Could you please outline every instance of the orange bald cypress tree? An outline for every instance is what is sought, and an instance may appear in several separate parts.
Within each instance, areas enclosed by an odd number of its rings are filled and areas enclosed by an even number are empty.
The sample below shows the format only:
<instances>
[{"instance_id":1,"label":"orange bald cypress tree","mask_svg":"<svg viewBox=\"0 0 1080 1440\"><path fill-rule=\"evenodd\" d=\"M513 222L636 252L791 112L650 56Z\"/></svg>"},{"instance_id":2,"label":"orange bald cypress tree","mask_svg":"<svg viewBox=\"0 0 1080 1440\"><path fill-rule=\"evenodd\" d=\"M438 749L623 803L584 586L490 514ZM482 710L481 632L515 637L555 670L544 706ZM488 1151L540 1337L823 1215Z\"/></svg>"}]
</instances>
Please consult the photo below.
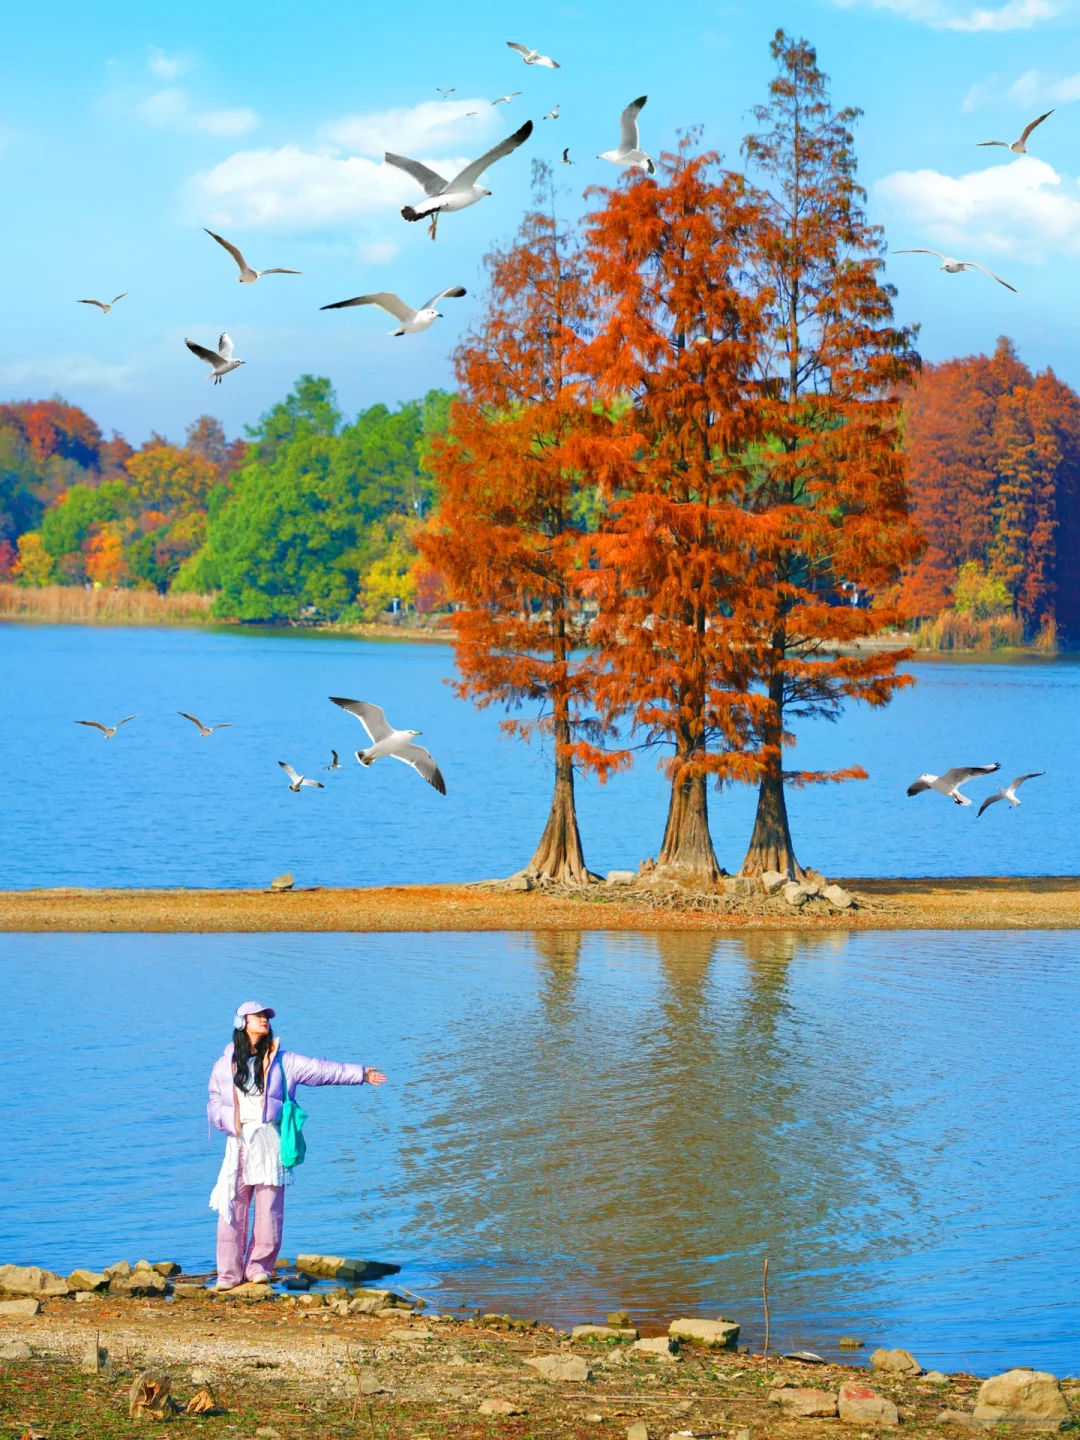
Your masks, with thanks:
<instances>
[{"instance_id":1,"label":"orange bald cypress tree","mask_svg":"<svg viewBox=\"0 0 1080 1440\"><path fill-rule=\"evenodd\" d=\"M599 192L606 202L587 222L586 247L602 317L585 358L600 397L612 408L613 426L594 437L593 459L611 497L610 511L596 540L597 694L606 717L627 716L644 745L668 747L671 796L657 868L681 880L710 883L720 875L708 826L708 784L752 779L756 770L743 745L754 700L748 693L744 648L733 642L733 620L744 600L746 565L744 495L746 450L759 438L759 417L750 386L763 304L740 284L744 243L760 219L738 176L722 170L715 154L693 154L686 140L676 155L663 155L656 179L628 178L615 190Z\"/></svg>"},{"instance_id":2,"label":"orange bald cypress tree","mask_svg":"<svg viewBox=\"0 0 1080 1440\"><path fill-rule=\"evenodd\" d=\"M537 208L525 217L514 245L486 257L490 286L486 314L454 356L460 392L452 407L447 435L435 438L428 462L442 493L437 514L418 543L425 560L438 573L452 602L455 658L462 677L457 692L481 705L537 706L532 718L504 720L506 731L526 737L538 732L554 742L555 784L547 825L526 872L575 885L589 880L577 824L574 795L575 743L589 736L579 760L605 762L595 745L599 728L591 716L591 668L579 653L588 632L581 592L592 491L576 448L580 437L603 418L594 416L572 357L593 315L586 275L569 237L556 220L550 169L533 166Z\"/></svg>"},{"instance_id":3,"label":"orange bald cypress tree","mask_svg":"<svg viewBox=\"0 0 1080 1440\"><path fill-rule=\"evenodd\" d=\"M791 842L784 784L865 777L858 766L830 773L784 772L783 750L794 743L791 721L814 716L834 719L848 700L883 706L907 679L896 674L897 656L837 654L893 622L895 616L884 607L844 603L853 586L861 597L890 586L921 546L909 516L899 432L900 391L918 369L913 332L893 326L892 290L880 281L882 234L865 220L850 129L858 111L834 111L812 47L779 31L770 47L777 66L768 104L754 112L761 129L745 141L744 150L762 189L762 209L750 257L754 283L767 304L767 331L759 366L761 425L768 436L746 499L756 571L754 611L747 638L763 703L753 718L761 774L756 822L741 873L802 873Z\"/></svg>"}]
</instances>

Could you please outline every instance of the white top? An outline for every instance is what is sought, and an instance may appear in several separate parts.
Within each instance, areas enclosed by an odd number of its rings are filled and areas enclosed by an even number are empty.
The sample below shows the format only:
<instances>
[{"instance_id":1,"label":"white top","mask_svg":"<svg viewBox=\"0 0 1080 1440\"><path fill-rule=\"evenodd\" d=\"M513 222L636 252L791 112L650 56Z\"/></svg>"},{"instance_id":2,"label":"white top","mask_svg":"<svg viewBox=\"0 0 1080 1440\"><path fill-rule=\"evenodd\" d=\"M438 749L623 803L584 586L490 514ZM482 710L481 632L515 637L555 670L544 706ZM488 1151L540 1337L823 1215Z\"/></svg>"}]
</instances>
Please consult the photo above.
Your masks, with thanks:
<instances>
[{"instance_id":1,"label":"white top","mask_svg":"<svg viewBox=\"0 0 1080 1440\"><path fill-rule=\"evenodd\" d=\"M238 1184L281 1186L291 1182L292 1174L281 1164L280 1135L278 1125L263 1122L264 1093L254 1090L254 1056L249 1062L248 1089L236 1088L241 1129L241 1137L229 1136L220 1172L209 1202L210 1207L226 1217L230 1215Z\"/></svg>"},{"instance_id":2,"label":"white top","mask_svg":"<svg viewBox=\"0 0 1080 1440\"><path fill-rule=\"evenodd\" d=\"M237 1087L238 1106L241 1125L244 1130L250 1124L261 1124L263 1119L264 1091L255 1089L255 1073L256 1059L253 1055L248 1061L248 1077L247 1088Z\"/></svg>"}]
</instances>

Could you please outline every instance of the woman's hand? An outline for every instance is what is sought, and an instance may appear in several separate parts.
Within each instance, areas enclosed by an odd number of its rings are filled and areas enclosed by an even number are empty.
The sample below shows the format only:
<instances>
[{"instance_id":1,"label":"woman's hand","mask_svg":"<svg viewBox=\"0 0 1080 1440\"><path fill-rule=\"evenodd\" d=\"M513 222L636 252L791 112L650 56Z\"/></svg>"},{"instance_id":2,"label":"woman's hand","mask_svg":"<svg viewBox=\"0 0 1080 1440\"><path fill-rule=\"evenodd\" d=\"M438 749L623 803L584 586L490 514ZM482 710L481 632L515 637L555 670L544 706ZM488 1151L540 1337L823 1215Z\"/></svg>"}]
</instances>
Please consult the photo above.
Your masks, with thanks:
<instances>
[{"instance_id":1,"label":"woman's hand","mask_svg":"<svg viewBox=\"0 0 1080 1440\"><path fill-rule=\"evenodd\" d=\"M373 1085L380 1085L386 1082L387 1076L383 1073L371 1067L365 1067L364 1074L365 1083Z\"/></svg>"}]
</instances>

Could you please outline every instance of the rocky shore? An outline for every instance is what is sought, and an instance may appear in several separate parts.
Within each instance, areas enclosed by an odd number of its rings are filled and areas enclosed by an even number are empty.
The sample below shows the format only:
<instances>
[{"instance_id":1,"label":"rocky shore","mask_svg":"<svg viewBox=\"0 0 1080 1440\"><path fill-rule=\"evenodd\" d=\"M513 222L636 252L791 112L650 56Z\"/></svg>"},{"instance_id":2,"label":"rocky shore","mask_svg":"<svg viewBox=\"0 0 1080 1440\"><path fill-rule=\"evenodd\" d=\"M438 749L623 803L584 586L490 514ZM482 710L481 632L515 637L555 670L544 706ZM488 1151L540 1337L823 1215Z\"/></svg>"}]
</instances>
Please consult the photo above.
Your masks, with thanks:
<instances>
[{"instance_id":1,"label":"rocky shore","mask_svg":"<svg viewBox=\"0 0 1080 1440\"><path fill-rule=\"evenodd\" d=\"M77 932L119 933L541 931L976 929L1080 929L1080 876L895 879L848 878L836 882L853 903L837 906L824 896L788 899L781 888L773 894L741 889L748 882L732 879L714 896L674 900L659 890L606 881L577 895L540 886L424 885L361 889L303 888L244 890L111 890L65 889L0 892L0 932L50 933Z\"/></svg>"},{"instance_id":2,"label":"rocky shore","mask_svg":"<svg viewBox=\"0 0 1080 1440\"><path fill-rule=\"evenodd\" d=\"M1054 1432L1070 1425L1080 1385L1024 1368L981 1380L969 1374L925 1373L916 1358L903 1349L874 1351L867 1367L834 1364L810 1354L765 1357L740 1346L740 1325L732 1318L675 1317L664 1332L645 1336L625 1310L563 1333L525 1318L476 1314L467 1319L437 1313L417 1297L369 1283L381 1266L339 1257L303 1256L281 1270L284 1288L253 1284L217 1293L168 1262L121 1262L102 1271L77 1270L65 1278L34 1267L0 1266L0 1433L36 1440L82 1435L118 1440L166 1421L174 1432L289 1440L293 1437L440 1440L523 1440L550 1435L635 1440L751 1440L850 1436L861 1440L882 1429L935 1437L998 1427Z\"/></svg>"}]
</instances>

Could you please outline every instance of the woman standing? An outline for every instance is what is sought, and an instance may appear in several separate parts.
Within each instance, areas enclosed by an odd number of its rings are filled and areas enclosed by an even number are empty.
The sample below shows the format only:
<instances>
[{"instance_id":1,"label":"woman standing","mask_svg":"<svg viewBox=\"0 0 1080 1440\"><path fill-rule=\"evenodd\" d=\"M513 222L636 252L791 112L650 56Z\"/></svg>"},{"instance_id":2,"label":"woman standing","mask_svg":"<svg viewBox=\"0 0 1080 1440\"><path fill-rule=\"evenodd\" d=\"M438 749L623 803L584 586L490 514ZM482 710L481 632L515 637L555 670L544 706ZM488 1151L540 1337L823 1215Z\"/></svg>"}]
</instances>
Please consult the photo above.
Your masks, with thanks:
<instances>
[{"instance_id":1,"label":"woman standing","mask_svg":"<svg viewBox=\"0 0 1080 1440\"><path fill-rule=\"evenodd\" d=\"M279 1125L284 1100L292 1098L296 1086L383 1084L387 1076L368 1066L309 1058L280 1048L270 1023L276 1011L250 1000L239 1007L233 1021L233 1037L210 1073L208 1115L211 1124L228 1135L224 1160L209 1205L218 1212L217 1247L217 1289L230 1289L244 1282L270 1281L282 1242L285 1185L291 1174L282 1165ZM254 1230L249 1241L249 1219L252 1198L255 1203Z\"/></svg>"}]
</instances>

